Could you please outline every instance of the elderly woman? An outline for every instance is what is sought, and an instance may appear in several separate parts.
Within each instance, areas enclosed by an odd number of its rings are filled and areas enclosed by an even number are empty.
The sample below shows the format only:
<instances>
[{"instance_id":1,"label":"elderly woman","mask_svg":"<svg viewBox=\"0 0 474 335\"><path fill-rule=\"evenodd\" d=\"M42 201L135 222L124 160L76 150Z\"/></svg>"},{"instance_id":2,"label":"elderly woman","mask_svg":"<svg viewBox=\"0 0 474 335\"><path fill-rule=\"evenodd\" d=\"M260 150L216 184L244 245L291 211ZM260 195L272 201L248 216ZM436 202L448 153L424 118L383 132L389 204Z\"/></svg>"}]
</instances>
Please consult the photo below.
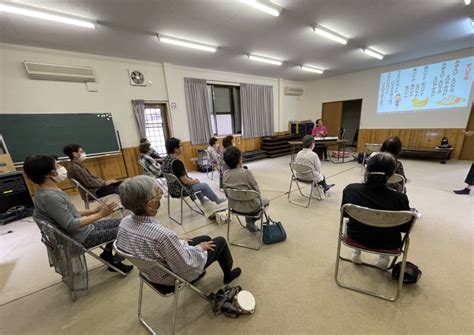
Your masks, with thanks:
<instances>
[{"instance_id":1,"label":"elderly woman","mask_svg":"<svg viewBox=\"0 0 474 335\"><path fill-rule=\"evenodd\" d=\"M396 161L392 154L386 153L378 153L371 158L367 164L365 183L356 183L346 186L343 192L342 205L349 203L352 204L374 209L396 211L401 211L410 210L409 202L406 194L390 189L386 186L387 181L393 174L396 167ZM347 225L347 232L352 239L370 248L390 249L400 247L402 242L400 233L409 231L410 223L403 226L388 228L381 228L369 226L349 218ZM361 264L361 251L355 248L352 253L352 261L357 264ZM386 256L381 256L376 265L381 268L387 268L390 259Z\"/></svg>"},{"instance_id":2,"label":"elderly woman","mask_svg":"<svg viewBox=\"0 0 474 335\"><path fill-rule=\"evenodd\" d=\"M117 247L122 250L139 258L150 260L156 260L187 281L194 281L203 275L205 269L214 262L218 262L224 274L224 284L230 283L242 273L239 267L232 269L233 259L226 241L222 236L212 239L208 236L201 236L191 239L179 238L176 233L164 227L155 217L160 206L161 193L154 179L148 176L137 176L124 180L119 189L119 193L123 206L134 213L124 218L120 224L117 239ZM174 278L156 267L144 271L151 281L161 285L174 286Z\"/></svg>"},{"instance_id":3,"label":"elderly woman","mask_svg":"<svg viewBox=\"0 0 474 335\"><path fill-rule=\"evenodd\" d=\"M120 258L112 255L112 242L116 237L120 220L116 219L103 220L108 216L114 212L118 207L117 203L104 204L92 210L86 210L78 211L72 203L66 193L57 185L67 178L67 170L56 161L55 157L46 155L32 155L25 160L23 168L29 179L39 186L35 194L35 205L34 218L37 220L43 220L59 228L70 237L82 244L87 248L91 248L109 241L100 257L126 273L130 272L134 266L122 264ZM115 270L109 268L110 272Z\"/></svg>"}]
</instances>

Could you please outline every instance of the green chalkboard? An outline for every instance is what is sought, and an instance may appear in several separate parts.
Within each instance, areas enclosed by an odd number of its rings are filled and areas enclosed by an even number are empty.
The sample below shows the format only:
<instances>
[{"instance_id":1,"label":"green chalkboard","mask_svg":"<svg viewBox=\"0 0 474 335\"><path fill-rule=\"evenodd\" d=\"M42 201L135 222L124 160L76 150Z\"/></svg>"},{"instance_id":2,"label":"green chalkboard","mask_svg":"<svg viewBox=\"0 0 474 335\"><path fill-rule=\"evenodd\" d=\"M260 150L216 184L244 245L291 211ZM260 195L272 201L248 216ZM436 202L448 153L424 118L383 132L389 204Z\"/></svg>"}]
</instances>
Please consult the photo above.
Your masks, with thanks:
<instances>
[{"instance_id":1,"label":"green chalkboard","mask_svg":"<svg viewBox=\"0 0 474 335\"><path fill-rule=\"evenodd\" d=\"M0 133L3 137L5 143L12 158L15 163L22 163L29 154L53 154L63 158L64 155L62 150L64 145L72 143L77 143L84 147L88 154L95 154L115 152L119 151L119 148L111 114L105 113L94 114L90 113L80 113L76 114L0 114Z\"/></svg>"}]
</instances>

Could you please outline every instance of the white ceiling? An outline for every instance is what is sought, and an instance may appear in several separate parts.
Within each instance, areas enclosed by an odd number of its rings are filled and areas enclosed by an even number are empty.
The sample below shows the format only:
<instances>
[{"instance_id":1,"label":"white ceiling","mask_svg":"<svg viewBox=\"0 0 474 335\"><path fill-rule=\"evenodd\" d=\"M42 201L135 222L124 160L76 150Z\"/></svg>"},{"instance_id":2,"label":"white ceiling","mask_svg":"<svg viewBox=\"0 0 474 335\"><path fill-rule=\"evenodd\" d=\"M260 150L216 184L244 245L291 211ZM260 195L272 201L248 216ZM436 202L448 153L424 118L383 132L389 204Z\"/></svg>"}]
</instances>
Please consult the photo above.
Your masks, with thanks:
<instances>
[{"instance_id":1,"label":"white ceiling","mask_svg":"<svg viewBox=\"0 0 474 335\"><path fill-rule=\"evenodd\" d=\"M99 24L95 30L74 27L0 12L0 41L10 43L158 62L166 62L179 65L296 80L306 81L343 74L447 52L474 47L474 31L467 17L474 17L474 4L465 7L463 0L273 0L284 8L279 17L274 17L242 4L239 0L26 0L21 2L97 20ZM215 54L159 43L156 37L157 32L201 41L220 46ZM317 22L351 39L347 45L342 45L317 36L310 27ZM247 60L246 53L255 53L273 57L286 61L280 68ZM387 55L382 61L364 55L359 48L369 45ZM327 70L323 75L304 72L299 69L299 64L311 64Z\"/></svg>"}]
</instances>

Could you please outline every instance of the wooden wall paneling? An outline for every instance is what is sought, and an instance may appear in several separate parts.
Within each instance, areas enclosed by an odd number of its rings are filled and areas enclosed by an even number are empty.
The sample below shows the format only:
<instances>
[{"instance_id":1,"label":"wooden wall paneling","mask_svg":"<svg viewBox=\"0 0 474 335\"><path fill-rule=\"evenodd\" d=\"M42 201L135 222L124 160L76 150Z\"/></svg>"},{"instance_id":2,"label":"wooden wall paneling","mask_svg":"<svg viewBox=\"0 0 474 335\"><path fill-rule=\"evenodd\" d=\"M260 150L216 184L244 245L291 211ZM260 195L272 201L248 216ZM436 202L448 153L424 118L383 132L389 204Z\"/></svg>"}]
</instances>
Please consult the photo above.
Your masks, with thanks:
<instances>
[{"instance_id":1,"label":"wooden wall paneling","mask_svg":"<svg viewBox=\"0 0 474 335\"><path fill-rule=\"evenodd\" d=\"M441 144L442 137L447 137L453 148L452 158L458 159L461 151L462 136L462 129L360 129L359 133L358 152L363 152L365 143L382 143L387 137L398 136L401 140L404 147L435 147Z\"/></svg>"},{"instance_id":2,"label":"wooden wall paneling","mask_svg":"<svg viewBox=\"0 0 474 335\"><path fill-rule=\"evenodd\" d=\"M123 149L123 153L126 167L127 167L128 175L130 177L143 174L143 168L139 165L138 161L140 157L140 155L138 147L129 147Z\"/></svg>"},{"instance_id":3,"label":"wooden wall paneling","mask_svg":"<svg viewBox=\"0 0 474 335\"><path fill-rule=\"evenodd\" d=\"M467 160L474 160L474 136L466 136L462 133L462 139L460 140L462 149L460 151L460 159ZM466 128L467 131L474 131L474 104L472 105L471 106L471 110L469 119Z\"/></svg>"}]
</instances>

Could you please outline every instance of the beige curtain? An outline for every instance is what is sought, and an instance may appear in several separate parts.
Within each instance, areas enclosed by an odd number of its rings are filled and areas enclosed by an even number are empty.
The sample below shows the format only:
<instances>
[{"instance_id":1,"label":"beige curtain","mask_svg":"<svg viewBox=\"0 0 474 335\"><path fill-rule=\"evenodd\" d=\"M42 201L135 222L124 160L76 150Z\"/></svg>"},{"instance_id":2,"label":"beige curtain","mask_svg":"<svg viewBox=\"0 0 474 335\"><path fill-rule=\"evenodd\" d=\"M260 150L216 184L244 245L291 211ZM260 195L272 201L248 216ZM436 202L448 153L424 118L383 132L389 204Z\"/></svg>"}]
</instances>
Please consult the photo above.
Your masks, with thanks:
<instances>
[{"instance_id":1,"label":"beige curtain","mask_svg":"<svg viewBox=\"0 0 474 335\"><path fill-rule=\"evenodd\" d=\"M242 131L242 137L247 138L265 136L272 136L274 129L273 96L273 86L250 84L240 84L240 97L242 122L243 126Z\"/></svg>"},{"instance_id":2,"label":"beige curtain","mask_svg":"<svg viewBox=\"0 0 474 335\"><path fill-rule=\"evenodd\" d=\"M206 80L202 79L188 78L184 78L185 92L187 111L190 134L190 137L193 145L208 143L209 138L212 137L212 130L209 112L210 109L208 97L208 93Z\"/></svg>"},{"instance_id":3,"label":"beige curtain","mask_svg":"<svg viewBox=\"0 0 474 335\"><path fill-rule=\"evenodd\" d=\"M132 100L132 107L137 123L139 130L140 137L142 138L146 137L145 118L145 105L144 100Z\"/></svg>"}]
</instances>

